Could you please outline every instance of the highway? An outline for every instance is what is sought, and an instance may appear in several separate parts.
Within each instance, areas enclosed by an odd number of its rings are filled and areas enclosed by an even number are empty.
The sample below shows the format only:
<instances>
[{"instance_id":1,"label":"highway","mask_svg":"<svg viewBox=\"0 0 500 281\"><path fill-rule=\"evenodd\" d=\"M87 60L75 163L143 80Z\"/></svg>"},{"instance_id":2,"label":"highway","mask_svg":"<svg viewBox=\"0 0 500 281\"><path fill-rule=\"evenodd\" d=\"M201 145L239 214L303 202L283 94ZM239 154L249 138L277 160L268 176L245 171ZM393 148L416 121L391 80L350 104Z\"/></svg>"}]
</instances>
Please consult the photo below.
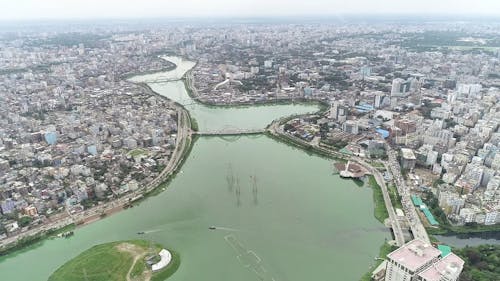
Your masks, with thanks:
<instances>
[{"instance_id":1,"label":"highway","mask_svg":"<svg viewBox=\"0 0 500 281\"><path fill-rule=\"evenodd\" d=\"M385 163L387 171L391 171L394 178L397 188L398 192L401 197L402 205L406 216L410 224L411 230L415 238L430 243L429 237L411 200L411 196L409 187L406 184L401 172L399 164L397 160L397 153L388 146L388 157L389 159L387 163Z\"/></svg>"},{"instance_id":2,"label":"highway","mask_svg":"<svg viewBox=\"0 0 500 281\"><path fill-rule=\"evenodd\" d=\"M400 222L394 210L388 190L387 186L384 179L382 175L378 170L367 163L363 160L359 158L355 157L354 159L359 163L363 165L365 168L369 170L374 177L377 183L381 188L386 208L388 212L390 221L394 233L396 244L401 247L405 242L403 231L401 227Z\"/></svg>"}]
</instances>

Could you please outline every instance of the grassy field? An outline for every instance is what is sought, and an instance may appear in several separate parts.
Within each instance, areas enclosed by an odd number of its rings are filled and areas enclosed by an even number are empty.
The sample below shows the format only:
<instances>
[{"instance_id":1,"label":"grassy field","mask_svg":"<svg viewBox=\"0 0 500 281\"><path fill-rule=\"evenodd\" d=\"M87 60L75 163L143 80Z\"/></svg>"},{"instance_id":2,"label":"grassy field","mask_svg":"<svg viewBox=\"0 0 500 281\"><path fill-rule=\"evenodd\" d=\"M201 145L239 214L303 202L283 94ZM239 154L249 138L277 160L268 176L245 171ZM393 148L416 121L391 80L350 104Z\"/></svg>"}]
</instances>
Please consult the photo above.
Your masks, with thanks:
<instances>
[{"instance_id":1,"label":"grassy field","mask_svg":"<svg viewBox=\"0 0 500 281\"><path fill-rule=\"evenodd\" d=\"M142 149L133 149L135 150L131 150L128 154L133 157L138 157L136 156L144 155L148 153L146 150Z\"/></svg>"},{"instance_id":2,"label":"grassy field","mask_svg":"<svg viewBox=\"0 0 500 281\"><path fill-rule=\"evenodd\" d=\"M49 277L48 281L98 281L151 280L156 281L165 280L176 271L180 263L180 259L177 253L172 251L173 258L170 264L164 269L153 274L145 262L145 258L157 253L163 248L159 245L150 245L149 242L141 240L133 240L108 243L95 246L85 251L59 268Z\"/></svg>"},{"instance_id":3,"label":"grassy field","mask_svg":"<svg viewBox=\"0 0 500 281\"><path fill-rule=\"evenodd\" d=\"M373 190L373 197L375 205L374 215L376 219L383 223L385 219L389 217L387 209L386 209L384 200L381 188L377 183L374 177L370 175L368 183L372 188Z\"/></svg>"}]
</instances>

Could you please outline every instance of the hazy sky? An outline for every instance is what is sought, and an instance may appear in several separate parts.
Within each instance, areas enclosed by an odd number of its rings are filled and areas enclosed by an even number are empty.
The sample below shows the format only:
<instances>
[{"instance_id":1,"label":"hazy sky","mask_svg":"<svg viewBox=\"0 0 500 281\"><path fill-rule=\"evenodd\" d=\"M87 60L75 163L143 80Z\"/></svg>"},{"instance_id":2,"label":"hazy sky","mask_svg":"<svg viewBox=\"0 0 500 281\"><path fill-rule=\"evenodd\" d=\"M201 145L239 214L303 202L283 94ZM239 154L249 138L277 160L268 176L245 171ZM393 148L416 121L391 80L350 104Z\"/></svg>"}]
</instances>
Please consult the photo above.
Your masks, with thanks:
<instances>
[{"instance_id":1,"label":"hazy sky","mask_svg":"<svg viewBox=\"0 0 500 281\"><path fill-rule=\"evenodd\" d=\"M83 18L104 18L179 17L256 16L293 15L377 13L415 14L428 13L461 14L493 14L500 15L500 0L247 0L243 1L235 0L0 0L0 20L23 19L60 19Z\"/></svg>"}]
</instances>

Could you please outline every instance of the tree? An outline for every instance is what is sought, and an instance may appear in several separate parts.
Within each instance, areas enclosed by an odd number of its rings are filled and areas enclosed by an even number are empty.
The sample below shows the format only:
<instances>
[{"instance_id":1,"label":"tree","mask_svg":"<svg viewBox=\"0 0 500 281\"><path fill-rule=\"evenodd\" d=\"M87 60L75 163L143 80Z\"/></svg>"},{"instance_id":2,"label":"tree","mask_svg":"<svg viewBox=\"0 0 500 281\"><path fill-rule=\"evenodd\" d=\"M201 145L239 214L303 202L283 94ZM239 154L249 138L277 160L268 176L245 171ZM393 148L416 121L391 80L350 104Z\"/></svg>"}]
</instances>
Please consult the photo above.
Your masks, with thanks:
<instances>
[{"instance_id":1,"label":"tree","mask_svg":"<svg viewBox=\"0 0 500 281\"><path fill-rule=\"evenodd\" d=\"M23 227L29 225L32 221L33 219L29 216L24 216L20 218L19 217L18 223L20 227Z\"/></svg>"}]
</instances>

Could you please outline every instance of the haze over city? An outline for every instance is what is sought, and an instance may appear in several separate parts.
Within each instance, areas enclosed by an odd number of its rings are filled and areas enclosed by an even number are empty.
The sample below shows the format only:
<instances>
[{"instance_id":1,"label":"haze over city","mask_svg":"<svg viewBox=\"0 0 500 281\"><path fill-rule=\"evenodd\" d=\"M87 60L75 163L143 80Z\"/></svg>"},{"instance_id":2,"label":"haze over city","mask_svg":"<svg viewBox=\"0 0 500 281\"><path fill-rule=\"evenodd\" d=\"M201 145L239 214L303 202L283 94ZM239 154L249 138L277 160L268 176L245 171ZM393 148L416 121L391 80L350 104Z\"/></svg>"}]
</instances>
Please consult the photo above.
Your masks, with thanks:
<instances>
[{"instance_id":1,"label":"haze over city","mask_svg":"<svg viewBox=\"0 0 500 281\"><path fill-rule=\"evenodd\" d=\"M245 1L223 0L185 0L181 1L163 0L130 0L126 1L118 0L73 0L69 1L49 0L42 1L36 0L19 0L15 1L1 1L0 6L0 21L11 20L58 19L115 18L188 17L244 17L267 16L322 15L342 16L344 14L419 14L472 15L500 15L500 2L496 0L423 0L417 1L383 0L379 1L367 0L311 0L307 1L297 0L249 0Z\"/></svg>"},{"instance_id":2,"label":"haze over city","mask_svg":"<svg viewBox=\"0 0 500 281\"><path fill-rule=\"evenodd\" d=\"M500 0L247 0L163 0L5 0L0 5L0 281L257 281L411 281L500 281Z\"/></svg>"}]
</instances>

